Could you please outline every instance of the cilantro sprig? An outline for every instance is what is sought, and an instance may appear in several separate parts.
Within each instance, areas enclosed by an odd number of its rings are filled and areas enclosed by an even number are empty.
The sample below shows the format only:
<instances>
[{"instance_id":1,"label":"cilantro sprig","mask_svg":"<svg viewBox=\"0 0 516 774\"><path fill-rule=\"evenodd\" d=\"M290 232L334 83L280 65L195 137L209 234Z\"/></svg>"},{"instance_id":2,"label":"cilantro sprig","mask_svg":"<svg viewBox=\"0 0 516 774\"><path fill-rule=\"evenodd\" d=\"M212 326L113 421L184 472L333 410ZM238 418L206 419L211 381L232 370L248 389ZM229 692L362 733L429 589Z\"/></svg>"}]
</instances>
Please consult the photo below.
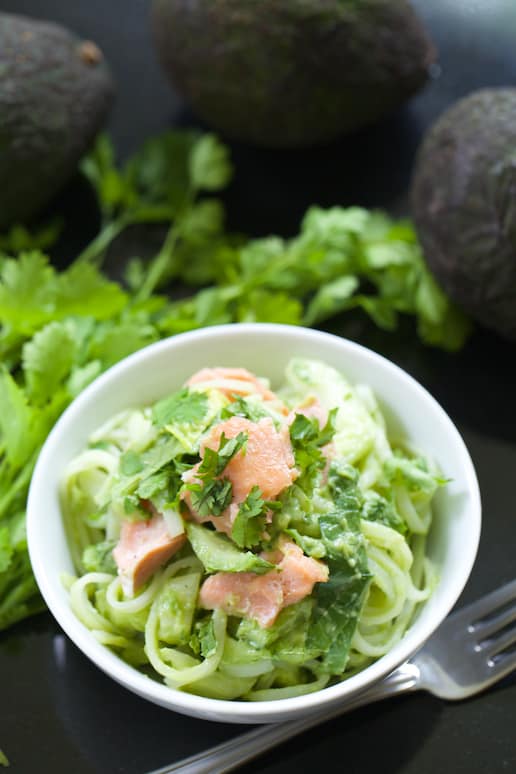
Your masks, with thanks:
<instances>
[{"instance_id":1,"label":"cilantro sprig","mask_svg":"<svg viewBox=\"0 0 516 774\"><path fill-rule=\"evenodd\" d=\"M294 420L290 426L289 431L297 468L302 472L297 481L297 485L305 489L310 488L313 484L315 475L326 465L326 459L321 448L331 441L335 432L335 422L337 409L333 409L329 412L326 424L321 428L317 419L308 417L300 413L296 414Z\"/></svg>"},{"instance_id":2,"label":"cilantro sprig","mask_svg":"<svg viewBox=\"0 0 516 774\"><path fill-rule=\"evenodd\" d=\"M245 447L247 440L247 435L241 432L233 438L229 439L222 433L217 450L206 447L196 474L197 480L186 485L186 489L190 492L192 506L200 516L219 516L231 504L232 494L232 485L229 479L221 477L227 465L236 454Z\"/></svg>"},{"instance_id":3,"label":"cilantro sprig","mask_svg":"<svg viewBox=\"0 0 516 774\"><path fill-rule=\"evenodd\" d=\"M232 526L231 536L235 543L241 548L251 548L257 545L263 540L266 527L267 514L272 510L278 510L281 506L278 501L265 500L259 486L254 486L245 499L240 505L235 519Z\"/></svg>"},{"instance_id":4,"label":"cilantro sprig","mask_svg":"<svg viewBox=\"0 0 516 774\"><path fill-rule=\"evenodd\" d=\"M124 165L117 165L114 149L108 135L100 135L92 152L82 161L82 170L95 189L101 213L102 225L98 234L76 259L79 264L97 262L101 260L112 242L128 227L136 224L169 223L167 233L160 249L145 271L140 261L132 261L128 278L134 280L133 285L138 300L149 298L163 277L173 269L175 249L179 242L202 244L207 239L214 238L222 230L223 212L220 202L214 198L197 201L200 194L206 192L212 193L224 188L231 178L232 170L227 149L214 135L184 130L171 130L146 142Z\"/></svg>"},{"instance_id":5,"label":"cilantro sprig","mask_svg":"<svg viewBox=\"0 0 516 774\"><path fill-rule=\"evenodd\" d=\"M225 420L235 416L241 417L249 420L253 422L258 422L262 418L268 416L267 412L263 408L259 403L252 403L245 398L237 394L231 394L231 403L227 404L221 411L221 419Z\"/></svg>"}]
</instances>

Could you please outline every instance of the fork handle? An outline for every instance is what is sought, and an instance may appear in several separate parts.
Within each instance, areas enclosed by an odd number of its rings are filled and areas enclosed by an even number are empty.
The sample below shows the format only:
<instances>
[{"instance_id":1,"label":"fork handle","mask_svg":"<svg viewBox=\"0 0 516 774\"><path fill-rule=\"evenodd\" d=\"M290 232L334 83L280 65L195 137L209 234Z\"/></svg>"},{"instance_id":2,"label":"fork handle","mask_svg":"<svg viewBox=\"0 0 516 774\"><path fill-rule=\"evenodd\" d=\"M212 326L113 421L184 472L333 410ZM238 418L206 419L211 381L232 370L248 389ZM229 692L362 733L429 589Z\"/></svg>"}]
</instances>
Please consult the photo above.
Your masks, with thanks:
<instances>
[{"instance_id":1,"label":"fork handle","mask_svg":"<svg viewBox=\"0 0 516 774\"><path fill-rule=\"evenodd\" d=\"M420 683L420 673L417 665L409 661L401 666L373 687L344 703L335 702L323 711L306 716L297 720L263 725L195 755L154 771L149 774L223 774L232 771L282 743L319 724L359 707L402 693L417 690Z\"/></svg>"}]
</instances>

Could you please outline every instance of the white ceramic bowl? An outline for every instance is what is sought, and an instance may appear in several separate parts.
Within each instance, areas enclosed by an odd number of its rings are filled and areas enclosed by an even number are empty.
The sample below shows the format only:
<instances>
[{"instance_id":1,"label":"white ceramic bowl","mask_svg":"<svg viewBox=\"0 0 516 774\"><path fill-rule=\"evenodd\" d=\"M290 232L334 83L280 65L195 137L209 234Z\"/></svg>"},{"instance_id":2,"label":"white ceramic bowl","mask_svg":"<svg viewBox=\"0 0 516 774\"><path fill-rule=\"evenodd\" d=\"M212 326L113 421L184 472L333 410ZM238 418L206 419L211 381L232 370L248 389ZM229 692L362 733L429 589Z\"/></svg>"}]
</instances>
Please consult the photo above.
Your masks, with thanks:
<instances>
[{"instance_id":1,"label":"white ceramic bowl","mask_svg":"<svg viewBox=\"0 0 516 774\"><path fill-rule=\"evenodd\" d=\"M435 630L456 602L468 578L476 555L480 533L481 511L478 483L468 451L452 421L429 393L405 372L381 356L348 340L312 330L288 326L261 324L244 324L212 327L174 337L148 347L122 361L92 383L65 412L48 437L35 468L29 495L27 520L30 557L39 587L48 607L69 637L94 663L122 685L154 703L185 714L218 721L255 723L285 720L346 699L384 677L413 654ZM378 397L391 431L406 438L433 457L451 482L436 495L434 520L428 544L428 553L439 569L440 583L403 639L385 656L346 681L306 696L258 703L209 699L174 690L141 674L95 640L85 626L71 612L67 594L60 581L62 571L74 572L64 533L58 497L58 483L68 461L83 449L92 430L123 408L150 403L181 386L190 375L205 365L242 366L270 379L273 386L282 383L284 368L291 356L315 357L341 370L351 381L369 384Z\"/></svg>"}]
</instances>

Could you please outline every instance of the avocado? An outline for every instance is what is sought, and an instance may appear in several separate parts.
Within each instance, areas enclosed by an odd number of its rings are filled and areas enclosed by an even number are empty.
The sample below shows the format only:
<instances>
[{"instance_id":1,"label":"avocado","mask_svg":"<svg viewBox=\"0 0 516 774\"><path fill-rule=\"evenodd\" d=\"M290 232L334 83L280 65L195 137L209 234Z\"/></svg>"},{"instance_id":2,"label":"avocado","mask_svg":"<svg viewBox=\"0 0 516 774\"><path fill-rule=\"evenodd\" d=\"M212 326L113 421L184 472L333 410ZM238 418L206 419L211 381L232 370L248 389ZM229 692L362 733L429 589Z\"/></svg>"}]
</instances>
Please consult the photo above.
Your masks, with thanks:
<instances>
[{"instance_id":1,"label":"avocado","mask_svg":"<svg viewBox=\"0 0 516 774\"><path fill-rule=\"evenodd\" d=\"M105 120L114 96L114 83L101 51L93 42L81 40L60 25L0 12L0 229L15 221L25 220L38 212L65 184Z\"/></svg>"},{"instance_id":2,"label":"avocado","mask_svg":"<svg viewBox=\"0 0 516 774\"><path fill-rule=\"evenodd\" d=\"M417 155L411 186L411 207L417 230L429 267L447 294L477 321L507 338L516 339L516 88L494 88L476 91L449 108L429 130Z\"/></svg>"},{"instance_id":3,"label":"avocado","mask_svg":"<svg viewBox=\"0 0 516 774\"><path fill-rule=\"evenodd\" d=\"M323 143L376 121L419 90L425 83L436 52L408 0L235 0L154 0L152 8L153 31L159 59L173 83L200 117L229 137L253 144L272 147L300 147Z\"/></svg>"}]
</instances>

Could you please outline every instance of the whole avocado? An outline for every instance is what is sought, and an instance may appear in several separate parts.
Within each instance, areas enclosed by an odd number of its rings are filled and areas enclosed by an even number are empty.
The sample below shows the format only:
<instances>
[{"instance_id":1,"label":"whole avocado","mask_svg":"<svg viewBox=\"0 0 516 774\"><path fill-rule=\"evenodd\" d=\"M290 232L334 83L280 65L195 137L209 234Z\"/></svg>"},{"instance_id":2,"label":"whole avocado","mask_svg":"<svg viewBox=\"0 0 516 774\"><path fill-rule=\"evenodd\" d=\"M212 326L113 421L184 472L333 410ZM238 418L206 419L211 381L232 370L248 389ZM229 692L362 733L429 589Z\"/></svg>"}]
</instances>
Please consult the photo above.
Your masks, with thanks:
<instances>
[{"instance_id":1,"label":"whole avocado","mask_svg":"<svg viewBox=\"0 0 516 774\"><path fill-rule=\"evenodd\" d=\"M105 120L114 97L114 83L100 49L90 41L82 41L60 25L0 12L0 229L15 221L25 220L38 212L67 181Z\"/></svg>"},{"instance_id":2,"label":"whole avocado","mask_svg":"<svg viewBox=\"0 0 516 774\"><path fill-rule=\"evenodd\" d=\"M423 86L435 56L434 48L408 0L218 0L154 0L152 8L153 31L159 58L167 74L199 116L231 138L268 147L301 147L326 142L371 123L399 105Z\"/></svg>"},{"instance_id":3,"label":"whole avocado","mask_svg":"<svg viewBox=\"0 0 516 774\"><path fill-rule=\"evenodd\" d=\"M429 131L418 153L411 188L412 212L428 265L447 294L476 320L507 338L516 339L516 88L499 88L476 91L447 110Z\"/></svg>"}]
</instances>

